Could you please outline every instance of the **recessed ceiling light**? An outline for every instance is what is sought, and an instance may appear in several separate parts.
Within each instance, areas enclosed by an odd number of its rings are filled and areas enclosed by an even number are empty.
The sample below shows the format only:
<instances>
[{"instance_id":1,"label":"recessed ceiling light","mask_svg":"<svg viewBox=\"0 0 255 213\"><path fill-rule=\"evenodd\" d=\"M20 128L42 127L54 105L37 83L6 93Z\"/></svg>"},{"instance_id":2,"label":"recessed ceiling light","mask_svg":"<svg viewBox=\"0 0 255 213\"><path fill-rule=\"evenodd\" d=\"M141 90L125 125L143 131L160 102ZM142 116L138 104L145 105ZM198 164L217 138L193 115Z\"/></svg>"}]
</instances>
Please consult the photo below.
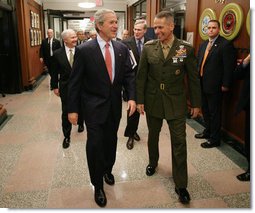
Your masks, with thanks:
<instances>
[{"instance_id":1,"label":"recessed ceiling light","mask_svg":"<svg viewBox=\"0 0 255 213\"><path fill-rule=\"evenodd\" d=\"M96 6L96 3L88 2L81 2L83 3L78 3L78 6L84 8L92 8Z\"/></svg>"}]
</instances>

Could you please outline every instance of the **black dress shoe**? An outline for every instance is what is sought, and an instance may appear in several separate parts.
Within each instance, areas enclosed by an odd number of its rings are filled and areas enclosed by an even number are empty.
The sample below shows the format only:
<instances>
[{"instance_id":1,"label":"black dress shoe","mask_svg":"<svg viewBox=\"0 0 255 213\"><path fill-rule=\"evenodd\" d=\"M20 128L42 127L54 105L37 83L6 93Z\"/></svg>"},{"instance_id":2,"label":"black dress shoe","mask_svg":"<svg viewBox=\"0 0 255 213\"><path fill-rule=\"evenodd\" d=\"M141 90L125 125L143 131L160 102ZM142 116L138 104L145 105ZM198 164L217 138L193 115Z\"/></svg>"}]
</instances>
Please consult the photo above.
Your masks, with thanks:
<instances>
[{"instance_id":1,"label":"black dress shoe","mask_svg":"<svg viewBox=\"0 0 255 213\"><path fill-rule=\"evenodd\" d=\"M220 143L207 141L201 144L202 149L203 148L211 148L220 146Z\"/></svg>"},{"instance_id":2,"label":"black dress shoe","mask_svg":"<svg viewBox=\"0 0 255 213\"><path fill-rule=\"evenodd\" d=\"M79 133L84 131L84 126L83 125L79 125L78 127L78 131Z\"/></svg>"},{"instance_id":3,"label":"black dress shoe","mask_svg":"<svg viewBox=\"0 0 255 213\"><path fill-rule=\"evenodd\" d=\"M241 181L250 181L250 172L247 171L247 172L241 174L237 176L237 179Z\"/></svg>"},{"instance_id":4,"label":"black dress shoe","mask_svg":"<svg viewBox=\"0 0 255 213\"><path fill-rule=\"evenodd\" d=\"M95 201L96 202L98 206L103 207L105 207L107 202L107 198L106 197L103 189L95 189L94 197Z\"/></svg>"},{"instance_id":5,"label":"black dress shoe","mask_svg":"<svg viewBox=\"0 0 255 213\"><path fill-rule=\"evenodd\" d=\"M114 185L115 184L115 180L113 175L110 173L106 174L105 173L104 178L105 182L110 185Z\"/></svg>"},{"instance_id":6,"label":"black dress shoe","mask_svg":"<svg viewBox=\"0 0 255 213\"><path fill-rule=\"evenodd\" d=\"M140 137L136 132L133 137L136 141L140 141Z\"/></svg>"},{"instance_id":7,"label":"black dress shoe","mask_svg":"<svg viewBox=\"0 0 255 213\"><path fill-rule=\"evenodd\" d=\"M62 146L64 149L68 148L70 145L70 138L64 138Z\"/></svg>"},{"instance_id":8,"label":"black dress shoe","mask_svg":"<svg viewBox=\"0 0 255 213\"><path fill-rule=\"evenodd\" d=\"M200 139L208 139L209 137L210 136L203 133L197 133L199 134L195 134L195 138Z\"/></svg>"},{"instance_id":9,"label":"black dress shoe","mask_svg":"<svg viewBox=\"0 0 255 213\"><path fill-rule=\"evenodd\" d=\"M149 164L146 168L146 175L148 176L152 176L155 172L156 167L154 167L150 165Z\"/></svg>"},{"instance_id":10,"label":"black dress shoe","mask_svg":"<svg viewBox=\"0 0 255 213\"><path fill-rule=\"evenodd\" d=\"M179 201L184 204L188 204L190 200L190 196L189 193L186 188L178 188L180 189L175 188L175 192L177 193L179 197Z\"/></svg>"},{"instance_id":11,"label":"black dress shoe","mask_svg":"<svg viewBox=\"0 0 255 213\"><path fill-rule=\"evenodd\" d=\"M126 145L129 150L133 149L134 143L134 138L133 137L129 137L129 138Z\"/></svg>"}]
</instances>

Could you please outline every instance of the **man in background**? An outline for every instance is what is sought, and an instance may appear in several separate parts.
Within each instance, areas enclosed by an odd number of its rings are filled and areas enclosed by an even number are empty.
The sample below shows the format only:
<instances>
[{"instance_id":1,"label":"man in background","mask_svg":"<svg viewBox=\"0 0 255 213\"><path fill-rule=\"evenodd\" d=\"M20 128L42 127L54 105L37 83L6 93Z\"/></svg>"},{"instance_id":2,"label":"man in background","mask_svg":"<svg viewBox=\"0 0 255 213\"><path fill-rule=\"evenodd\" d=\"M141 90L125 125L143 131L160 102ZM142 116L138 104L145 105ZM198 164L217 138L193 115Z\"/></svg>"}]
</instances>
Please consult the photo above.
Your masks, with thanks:
<instances>
[{"instance_id":1,"label":"man in background","mask_svg":"<svg viewBox=\"0 0 255 213\"><path fill-rule=\"evenodd\" d=\"M77 36L77 45L79 45L85 42L85 35L83 30L79 30L76 32Z\"/></svg>"},{"instance_id":2,"label":"man in background","mask_svg":"<svg viewBox=\"0 0 255 213\"><path fill-rule=\"evenodd\" d=\"M145 35L147 28L146 21L144 20L137 20L134 25L134 36L131 37L122 41L128 48L132 53L134 57L137 64L133 69L136 75L138 67L140 58L140 57L143 47L146 42L150 40L150 39L145 36ZM124 136L129 138L126 145L129 150L133 149L134 144L134 140L139 141L140 141L140 137L137 132L138 128L140 115L139 112L135 111L135 113L131 116L127 116L127 125L125 129ZM129 93L124 90L123 92L126 97L128 98L128 94Z\"/></svg>"},{"instance_id":3,"label":"man in background","mask_svg":"<svg viewBox=\"0 0 255 213\"><path fill-rule=\"evenodd\" d=\"M48 72L51 78L52 75L52 64L53 52L58 49L61 48L61 44L60 41L54 38L54 32L52 29L48 29L47 32L47 38L43 39L41 44L40 51L40 62L45 64L47 66Z\"/></svg>"},{"instance_id":4,"label":"man in background","mask_svg":"<svg viewBox=\"0 0 255 213\"><path fill-rule=\"evenodd\" d=\"M72 126L68 119L67 105L68 101L67 99L68 93L68 88L69 78L71 74L74 57L76 50L75 46L77 45L77 36L74 30L70 29L65 29L61 34L64 44L63 48L60 48L54 52L52 67L52 71L51 86L53 89L55 95L60 96L61 100L62 108L62 130L64 137L63 143L62 145L64 149L68 148L71 142L70 138ZM78 122L79 126L78 128L78 132L82 132L84 129L84 121L81 111L78 117L79 118Z\"/></svg>"},{"instance_id":5,"label":"man in background","mask_svg":"<svg viewBox=\"0 0 255 213\"><path fill-rule=\"evenodd\" d=\"M201 133L195 134L195 138L200 139L207 139L207 141L202 143L201 146L203 148L211 148L215 147L220 146L221 142L221 132L222 110L222 100L225 93L229 91L231 84L233 80L233 73L235 69L236 65L236 52L232 43L232 42L219 35L220 31L220 24L218 20L210 20L207 27L208 31L207 32L209 39L203 42L200 47L198 53L198 68L200 75L200 80L202 96L202 112L205 123L205 130Z\"/></svg>"},{"instance_id":6,"label":"man in background","mask_svg":"<svg viewBox=\"0 0 255 213\"><path fill-rule=\"evenodd\" d=\"M122 32L122 40L124 40L128 38L129 38L129 31L126 29L125 28Z\"/></svg>"}]
</instances>

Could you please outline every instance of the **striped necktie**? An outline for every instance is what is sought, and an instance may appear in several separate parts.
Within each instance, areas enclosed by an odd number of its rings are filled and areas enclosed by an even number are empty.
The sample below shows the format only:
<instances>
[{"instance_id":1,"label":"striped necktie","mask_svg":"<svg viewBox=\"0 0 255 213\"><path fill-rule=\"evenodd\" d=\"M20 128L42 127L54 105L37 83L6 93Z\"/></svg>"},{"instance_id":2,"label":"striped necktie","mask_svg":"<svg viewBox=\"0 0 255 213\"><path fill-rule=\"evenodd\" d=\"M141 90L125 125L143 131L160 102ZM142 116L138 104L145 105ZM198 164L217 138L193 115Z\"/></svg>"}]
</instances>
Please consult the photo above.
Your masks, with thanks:
<instances>
[{"instance_id":1,"label":"striped necktie","mask_svg":"<svg viewBox=\"0 0 255 213\"><path fill-rule=\"evenodd\" d=\"M105 61L107 69L111 82L112 82L112 61L110 52L109 47L110 46L108 42L107 42L105 46Z\"/></svg>"}]
</instances>

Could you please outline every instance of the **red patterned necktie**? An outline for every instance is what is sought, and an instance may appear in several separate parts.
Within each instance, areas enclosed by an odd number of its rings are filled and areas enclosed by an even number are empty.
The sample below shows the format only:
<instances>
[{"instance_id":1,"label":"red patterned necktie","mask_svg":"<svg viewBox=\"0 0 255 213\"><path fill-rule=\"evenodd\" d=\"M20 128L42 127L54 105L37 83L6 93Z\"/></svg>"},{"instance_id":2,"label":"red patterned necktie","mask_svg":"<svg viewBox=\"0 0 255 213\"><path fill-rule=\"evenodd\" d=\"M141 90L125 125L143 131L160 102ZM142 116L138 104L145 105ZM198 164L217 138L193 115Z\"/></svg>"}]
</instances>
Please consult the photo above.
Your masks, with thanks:
<instances>
[{"instance_id":1,"label":"red patterned necktie","mask_svg":"<svg viewBox=\"0 0 255 213\"><path fill-rule=\"evenodd\" d=\"M112 61L110 52L109 47L110 46L108 42L107 42L105 46L105 61L108 72L111 82L112 82Z\"/></svg>"}]
</instances>

